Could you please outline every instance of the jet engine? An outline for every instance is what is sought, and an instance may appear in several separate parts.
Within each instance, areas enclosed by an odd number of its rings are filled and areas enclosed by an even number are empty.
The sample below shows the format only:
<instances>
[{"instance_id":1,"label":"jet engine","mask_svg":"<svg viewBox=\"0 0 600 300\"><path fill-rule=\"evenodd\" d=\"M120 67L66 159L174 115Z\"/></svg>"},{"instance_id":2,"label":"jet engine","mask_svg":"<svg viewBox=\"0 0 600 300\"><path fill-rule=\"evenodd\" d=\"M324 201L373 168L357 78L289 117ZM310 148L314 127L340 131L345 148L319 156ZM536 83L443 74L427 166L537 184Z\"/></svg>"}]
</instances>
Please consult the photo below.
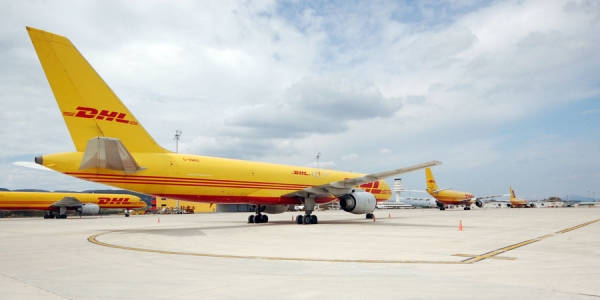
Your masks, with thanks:
<instances>
[{"instance_id":1,"label":"jet engine","mask_svg":"<svg viewBox=\"0 0 600 300\"><path fill-rule=\"evenodd\" d=\"M475 203L476 206L480 208L483 207L483 202L480 200L476 200Z\"/></svg>"},{"instance_id":2,"label":"jet engine","mask_svg":"<svg viewBox=\"0 0 600 300\"><path fill-rule=\"evenodd\" d=\"M347 194L339 198L341 207L344 211L355 214L364 214L373 212L376 206L376 200L374 195L370 193L366 192L352 192L354 193Z\"/></svg>"},{"instance_id":3,"label":"jet engine","mask_svg":"<svg viewBox=\"0 0 600 300\"><path fill-rule=\"evenodd\" d=\"M95 215L99 213L100 208L97 204L89 203L84 203L82 207L78 208L77 211L81 213L83 215Z\"/></svg>"},{"instance_id":4,"label":"jet engine","mask_svg":"<svg viewBox=\"0 0 600 300\"><path fill-rule=\"evenodd\" d=\"M288 205L267 205L263 207L265 208L260 211L269 214L278 214L286 212L288 209Z\"/></svg>"}]
</instances>

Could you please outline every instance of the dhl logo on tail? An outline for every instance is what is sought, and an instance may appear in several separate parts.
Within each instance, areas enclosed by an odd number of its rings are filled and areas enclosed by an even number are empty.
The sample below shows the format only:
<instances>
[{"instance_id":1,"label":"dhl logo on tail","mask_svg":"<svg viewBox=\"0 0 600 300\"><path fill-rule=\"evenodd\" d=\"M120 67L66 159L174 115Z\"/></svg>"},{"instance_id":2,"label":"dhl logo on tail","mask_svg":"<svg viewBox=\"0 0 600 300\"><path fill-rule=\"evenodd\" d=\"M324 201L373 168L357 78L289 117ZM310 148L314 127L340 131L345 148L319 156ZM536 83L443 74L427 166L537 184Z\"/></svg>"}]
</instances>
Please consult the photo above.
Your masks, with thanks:
<instances>
[{"instance_id":1,"label":"dhl logo on tail","mask_svg":"<svg viewBox=\"0 0 600 300\"><path fill-rule=\"evenodd\" d=\"M80 106L76 108L79 111L75 112L63 112L63 116L71 116L81 118L87 118L91 119L94 118L98 120L113 121L121 123L129 124L134 125L138 125L138 122L134 121L126 120L125 118L128 114L113 111L103 110L99 111L97 108L83 107Z\"/></svg>"}]
</instances>

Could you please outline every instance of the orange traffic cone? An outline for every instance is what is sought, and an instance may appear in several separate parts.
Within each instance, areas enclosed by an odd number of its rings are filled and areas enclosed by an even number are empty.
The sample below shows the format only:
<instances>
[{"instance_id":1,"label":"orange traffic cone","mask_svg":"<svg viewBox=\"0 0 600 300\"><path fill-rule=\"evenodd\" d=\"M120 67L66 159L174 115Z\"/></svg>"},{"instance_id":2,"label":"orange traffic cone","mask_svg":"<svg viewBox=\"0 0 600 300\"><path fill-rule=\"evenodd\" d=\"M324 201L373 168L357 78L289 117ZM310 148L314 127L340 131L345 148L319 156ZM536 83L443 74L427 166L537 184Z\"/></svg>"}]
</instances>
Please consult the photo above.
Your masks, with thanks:
<instances>
[{"instance_id":1,"label":"orange traffic cone","mask_svg":"<svg viewBox=\"0 0 600 300\"><path fill-rule=\"evenodd\" d=\"M160 217L158 217L158 223L160 223Z\"/></svg>"},{"instance_id":2,"label":"orange traffic cone","mask_svg":"<svg viewBox=\"0 0 600 300\"><path fill-rule=\"evenodd\" d=\"M374 215L373 220L373 222L376 222L376 217Z\"/></svg>"},{"instance_id":3,"label":"orange traffic cone","mask_svg":"<svg viewBox=\"0 0 600 300\"><path fill-rule=\"evenodd\" d=\"M462 220L460 220L459 225L458 231L463 231Z\"/></svg>"}]
</instances>

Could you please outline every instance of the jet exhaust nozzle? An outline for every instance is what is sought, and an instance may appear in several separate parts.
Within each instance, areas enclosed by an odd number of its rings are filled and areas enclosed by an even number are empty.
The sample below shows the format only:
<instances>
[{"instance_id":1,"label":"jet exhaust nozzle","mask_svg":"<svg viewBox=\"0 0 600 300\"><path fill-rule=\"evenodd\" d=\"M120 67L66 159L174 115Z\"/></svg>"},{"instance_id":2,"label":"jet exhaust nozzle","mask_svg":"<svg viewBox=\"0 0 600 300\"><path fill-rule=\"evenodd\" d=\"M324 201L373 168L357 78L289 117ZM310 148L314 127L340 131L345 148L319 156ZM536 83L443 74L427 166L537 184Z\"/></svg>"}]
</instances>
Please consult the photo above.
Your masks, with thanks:
<instances>
[{"instance_id":1,"label":"jet exhaust nozzle","mask_svg":"<svg viewBox=\"0 0 600 300\"><path fill-rule=\"evenodd\" d=\"M43 165L43 157L41 156L36 156L35 159L35 163L41 165Z\"/></svg>"}]
</instances>

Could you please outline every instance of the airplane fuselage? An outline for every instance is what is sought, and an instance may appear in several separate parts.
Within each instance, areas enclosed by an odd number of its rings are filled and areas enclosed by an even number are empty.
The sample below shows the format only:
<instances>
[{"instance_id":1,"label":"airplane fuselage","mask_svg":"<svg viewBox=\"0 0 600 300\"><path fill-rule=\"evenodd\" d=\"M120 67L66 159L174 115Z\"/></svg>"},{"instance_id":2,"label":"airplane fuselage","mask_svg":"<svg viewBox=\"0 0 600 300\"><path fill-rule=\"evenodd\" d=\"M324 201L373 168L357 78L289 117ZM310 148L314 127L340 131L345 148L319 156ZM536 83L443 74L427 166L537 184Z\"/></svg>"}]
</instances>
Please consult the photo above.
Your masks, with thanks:
<instances>
[{"instance_id":1,"label":"airplane fuselage","mask_svg":"<svg viewBox=\"0 0 600 300\"><path fill-rule=\"evenodd\" d=\"M239 203L266 205L293 205L302 203L298 198L281 196L310 187L336 181L363 176L364 174L258 162L173 153L131 153L135 160L143 169L134 173L94 168L79 170L84 152L72 152L46 155L42 156L42 165L59 172L85 180L152 195L199 202L232 204ZM379 180L356 187L373 194L378 202L386 201L391 198L391 190L385 181ZM316 198L317 204L327 203L336 199L332 194Z\"/></svg>"},{"instance_id":2,"label":"airplane fuselage","mask_svg":"<svg viewBox=\"0 0 600 300\"><path fill-rule=\"evenodd\" d=\"M466 192L452 190L448 190L440 191L436 193L431 191L428 188L427 192L439 202L443 203L446 205L466 205L470 206L474 203L476 199L473 194Z\"/></svg>"},{"instance_id":3,"label":"airplane fuselage","mask_svg":"<svg viewBox=\"0 0 600 300\"><path fill-rule=\"evenodd\" d=\"M100 194L78 193L65 193L43 192L0 192L0 210L58 210L58 208L52 206L52 204L66 197L74 197L82 203L96 204L103 209L125 209L130 210L136 208L141 208L146 207L146 203L142 201L139 197L125 194Z\"/></svg>"}]
</instances>

